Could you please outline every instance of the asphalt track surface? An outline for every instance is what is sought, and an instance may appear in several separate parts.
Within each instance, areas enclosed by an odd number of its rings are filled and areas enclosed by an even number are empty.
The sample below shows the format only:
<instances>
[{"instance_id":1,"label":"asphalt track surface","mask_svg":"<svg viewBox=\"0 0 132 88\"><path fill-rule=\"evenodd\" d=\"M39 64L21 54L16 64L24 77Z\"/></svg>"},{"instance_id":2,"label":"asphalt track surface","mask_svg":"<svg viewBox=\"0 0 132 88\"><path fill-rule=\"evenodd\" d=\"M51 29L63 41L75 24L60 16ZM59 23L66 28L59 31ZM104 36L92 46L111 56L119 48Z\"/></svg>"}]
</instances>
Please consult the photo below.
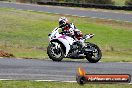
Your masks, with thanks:
<instances>
[{"instance_id":1,"label":"asphalt track surface","mask_svg":"<svg viewBox=\"0 0 132 88\"><path fill-rule=\"evenodd\" d=\"M58 14L64 14L83 17L97 18L104 19L115 20L119 21L132 22L132 14L128 13L124 13L120 12L120 13L108 11L107 12L105 11L106 12L102 11L84 10L81 10L77 8L73 8L75 9L71 8L62 7L54 6L42 6L38 5L22 4L10 3L0 2L0 7L5 7L18 9L25 10L29 10L38 11L51 13Z\"/></svg>"},{"instance_id":2,"label":"asphalt track surface","mask_svg":"<svg viewBox=\"0 0 132 88\"><path fill-rule=\"evenodd\" d=\"M31 80L46 81L44 80L51 81L72 81L70 82L76 81L76 76L77 68L79 67L83 67L86 71L87 73L96 74L128 74L132 75L132 63L130 63L112 62L114 63L110 62L106 63L102 62L94 63L89 63L89 62L85 60L79 61L74 61L64 60L61 62L54 62L51 60L43 60L25 59L3 58L4 59L0 59L0 79L15 80Z\"/></svg>"}]
</instances>

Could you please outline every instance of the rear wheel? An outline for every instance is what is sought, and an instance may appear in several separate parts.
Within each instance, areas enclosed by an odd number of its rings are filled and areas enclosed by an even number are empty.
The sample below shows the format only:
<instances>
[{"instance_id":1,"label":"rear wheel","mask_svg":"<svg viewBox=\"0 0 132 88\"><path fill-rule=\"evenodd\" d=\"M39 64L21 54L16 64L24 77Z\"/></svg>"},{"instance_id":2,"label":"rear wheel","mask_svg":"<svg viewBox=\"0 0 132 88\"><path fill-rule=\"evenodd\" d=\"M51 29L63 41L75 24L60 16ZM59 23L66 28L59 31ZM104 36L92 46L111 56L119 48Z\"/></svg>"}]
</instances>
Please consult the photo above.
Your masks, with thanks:
<instances>
[{"instance_id":1,"label":"rear wheel","mask_svg":"<svg viewBox=\"0 0 132 88\"><path fill-rule=\"evenodd\" d=\"M61 61L64 57L64 52L61 46L62 45L56 42L52 42L51 45L50 43L47 49L47 53L50 59L52 59L54 61Z\"/></svg>"},{"instance_id":2,"label":"rear wheel","mask_svg":"<svg viewBox=\"0 0 132 88\"><path fill-rule=\"evenodd\" d=\"M95 63L99 61L101 59L102 55L101 51L97 45L91 43L90 42L87 46L89 50L92 50L87 53L86 54L86 59L91 63Z\"/></svg>"}]
</instances>

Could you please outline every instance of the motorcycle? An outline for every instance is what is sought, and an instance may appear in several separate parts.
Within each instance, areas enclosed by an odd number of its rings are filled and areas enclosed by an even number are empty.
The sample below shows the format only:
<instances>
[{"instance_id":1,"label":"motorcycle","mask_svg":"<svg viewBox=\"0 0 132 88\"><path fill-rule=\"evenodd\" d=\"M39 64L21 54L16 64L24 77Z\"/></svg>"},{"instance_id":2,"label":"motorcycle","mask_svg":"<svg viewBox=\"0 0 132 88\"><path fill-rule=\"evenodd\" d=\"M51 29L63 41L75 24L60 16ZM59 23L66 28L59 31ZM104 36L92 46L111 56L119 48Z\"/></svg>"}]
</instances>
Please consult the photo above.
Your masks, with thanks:
<instances>
[{"instance_id":1,"label":"motorcycle","mask_svg":"<svg viewBox=\"0 0 132 88\"><path fill-rule=\"evenodd\" d=\"M101 59L102 55L101 51L98 46L92 43L88 42L84 42L84 44L80 44L82 43L78 41L75 41L75 39L69 36L65 33L61 32L59 32L60 28L59 27L55 28L48 36L49 36L49 42L50 42L47 48L47 53L50 59L52 59L54 61L60 61L64 58L80 59L84 59L85 58L91 63L95 63L99 61ZM95 35L93 34L88 34L83 36L83 40L86 41L86 40L91 38Z\"/></svg>"}]
</instances>

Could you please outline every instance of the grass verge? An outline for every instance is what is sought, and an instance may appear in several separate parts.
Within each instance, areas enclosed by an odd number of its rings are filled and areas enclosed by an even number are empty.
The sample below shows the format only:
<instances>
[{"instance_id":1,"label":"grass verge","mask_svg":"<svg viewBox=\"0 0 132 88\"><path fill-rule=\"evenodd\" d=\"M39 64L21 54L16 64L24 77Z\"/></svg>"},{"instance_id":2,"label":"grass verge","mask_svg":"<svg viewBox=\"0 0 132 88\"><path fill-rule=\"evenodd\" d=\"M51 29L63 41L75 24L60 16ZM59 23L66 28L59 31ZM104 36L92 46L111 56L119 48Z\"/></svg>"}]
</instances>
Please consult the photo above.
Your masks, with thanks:
<instances>
[{"instance_id":1,"label":"grass verge","mask_svg":"<svg viewBox=\"0 0 132 88\"><path fill-rule=\"evenodd\" d=\"M17 57L36 58L42 59L47 58L46 49L48 45L48 33L50 33L58 24L58 18L65 15L56 15L42 12L26 11L12 9L6 8L0 8L0 49L8 51L12 53ZM75 24L82 32L86 34L89 33L94 33L95 37L88 41L92 42L96 44L100 47L103 52L103 57L102 61L132 61L132 40L131 42L132 34L132 23L121 22L117 21L112 21L97 19L87 18L83 18L72 16L66 16L69 20Z\"/></svg>"},{"instance_id":2,"label":"grass verge","mask_svg":"<svg viewBox=\"0 0 132 88\"><path fill-rule=\"evenodd\" d=\"M113 0L115 3L115 5L120 5L121 6L125 5L125 1L127 0Z\"/></svg>"},{"instance_id":3,"label":"grass verge","mask_svg":"<svg viewBox=\"0 0 132 88\"><path fill-rule=\"evenodd\" d=\"M124 84L90 84L80 85L76 83L70 83L56 82L41 82L27 81L0 81L0 87L3 88L131 88L132 85Z\"/></svg>"}]
</instances>

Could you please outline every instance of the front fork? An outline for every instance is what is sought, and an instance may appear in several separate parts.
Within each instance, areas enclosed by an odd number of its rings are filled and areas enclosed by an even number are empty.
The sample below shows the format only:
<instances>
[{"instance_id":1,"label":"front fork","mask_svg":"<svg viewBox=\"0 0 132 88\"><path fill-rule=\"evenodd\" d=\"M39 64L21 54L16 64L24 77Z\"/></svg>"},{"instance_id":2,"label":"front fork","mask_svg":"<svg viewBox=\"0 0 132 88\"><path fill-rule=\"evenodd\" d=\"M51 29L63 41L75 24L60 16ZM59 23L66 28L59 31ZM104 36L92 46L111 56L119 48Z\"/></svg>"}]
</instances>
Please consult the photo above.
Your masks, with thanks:
<instances>
[{"instance_id":1,"label":"front fork","mask_svg":"<svg viewBox=\"0 0 132 88\"><path fill-rule=\"evenodd\" d=\"M53 44L55 48L56 49L60 48L60 44L56 42L51 42L51 44Z\"/></svg>"}]
</instances>

